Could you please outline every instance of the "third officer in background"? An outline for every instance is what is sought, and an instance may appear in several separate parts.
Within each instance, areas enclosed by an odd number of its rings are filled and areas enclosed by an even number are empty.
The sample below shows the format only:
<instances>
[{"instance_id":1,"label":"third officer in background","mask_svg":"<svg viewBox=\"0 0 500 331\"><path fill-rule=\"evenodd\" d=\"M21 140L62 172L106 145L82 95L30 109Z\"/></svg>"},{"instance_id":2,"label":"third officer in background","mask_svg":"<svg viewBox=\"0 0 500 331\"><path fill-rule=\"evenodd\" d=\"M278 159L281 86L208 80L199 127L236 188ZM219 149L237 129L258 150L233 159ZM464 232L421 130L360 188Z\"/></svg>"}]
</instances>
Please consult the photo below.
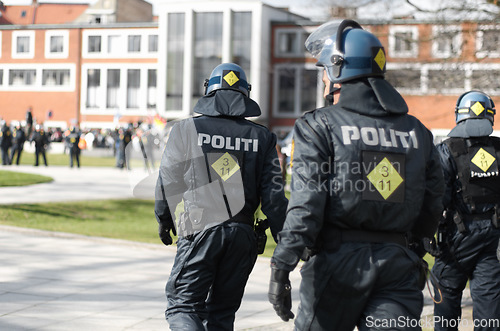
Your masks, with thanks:
<instances>
[{"instance_id":1,"label":"third officer in background","mask_svg":"<svg viewBox=\"0 0 500 331\"><path fill-rule=\"evenodd\" d=\"M80 168L80 149L79 145L80 141L80 131L76 129L78 128L72 127L70 130L69 134L65 137L66 143L67 148L69 149L70 165L71 169L73 166L75 161L78 168Z\"/></svg>"},{"instance_id":2,"label":"third officer in background","mask_svg":"<svg viewBox=\"0 0 500 331\"><path fill-rule=\"evenodd\" d=\"M500 147L500 138L492 136L495 111L493 100L482 91L469 91L458 97L455 110L457 126L448 134L449 138L437 146L440 153L446 186L443 202L446 211L438 232L439 251L432 271L438 279L443 301L434 307L435 330L456 330L461 313L461 299L468 280L473 301L473 320L483 323L496 323L474 328L474 330L500 330L500 264L497 255L500 236L499 222L500 210L500 177L499 173ZM436 288L436 298L440 296Z\"/></svg>"},{"instance_id":3,"label":"third officer in background","mask_svg":"<svg viewBox=\"0 0 500 331\"><path fill-rule=\"evenodd\" d=\"M385 52L379 40L353 20L325 23L310 35L306 42L306 49L318 60L317 65L324 68L325 96L335 104L305 114L295 124L293 133L292 172L291 193L286 220L271 262L272 269L269 298L279 316L284 320L292 319L289 275L301 258L306 261L301 270L300 302L295 323L296 330L352 330L357 326L360 330L375 329L383 323L391 323L393 330L419 329L418 324L423 307L424 266L421 259L426 252L421 249L410 250L408 243L417 248L424 238L434 237L442 210L441 198L444 188L442 171L431 132L416 118L407 114L408 108L402 97L384 78L386 66Z\"/></svg>"},{"instance_id":4,"label":"third officer in background","mask_svg":"<svg viewBox=\"0 0 500 331\"><path fill-rule=\"evenodd\" d=\"M254 230L254 215L259 205L267 217L273 237L282 229L287 205L276 147L276 136L265 127L245 119L258 116L262 113L256 102L249 98L250 88L242 67L232 63L223 63L215 68L205 83L205 94L196 104L193 111L201 116L183 120L172 127L161 163L156 192L155 212L162 242L167 245L172 244L171 230L179 235L175 260L166 287L167 304L166 317L172 330L233 330L235 314L240 306L246 283L256 261L259 243L264 246L264 242L257 240L265 233ZM174 226L176 206L183 200L182 210Z\"/></svg>"}]
</instances>

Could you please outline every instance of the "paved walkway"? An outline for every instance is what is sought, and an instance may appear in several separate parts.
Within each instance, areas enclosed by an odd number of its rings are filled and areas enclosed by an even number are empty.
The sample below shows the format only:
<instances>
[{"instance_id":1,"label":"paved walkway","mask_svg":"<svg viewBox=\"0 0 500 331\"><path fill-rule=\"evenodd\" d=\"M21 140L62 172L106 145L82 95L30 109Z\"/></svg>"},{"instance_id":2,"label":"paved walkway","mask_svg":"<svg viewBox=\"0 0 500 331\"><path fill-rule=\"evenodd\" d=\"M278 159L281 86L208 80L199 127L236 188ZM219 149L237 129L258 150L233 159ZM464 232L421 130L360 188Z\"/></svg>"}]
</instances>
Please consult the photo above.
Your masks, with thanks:
<instances>
[{"instance_id":1,"label":"paved walkway","mask_svg":"<svg viewBox=\"0 0 500 331\"><path fill-rule=\"evenodd\" d=\"M175 247L67 234L5 226L0 226L1 257L0 261L0 330L166 330L167 326L163 314L165 307L164 288L175 254ZM119 198L132 198L129 176L126 171L112 168L90 168L72 169L52 166L46 167L19 166L15 167L0 167L0 170L7 170L37 173L53 177L52 183L13 188L0 188L0 204ZM268 282L270 274L269 259L260 256L250 277L241 307L236 315L235 330L268 330L287 331L293 329L293 323L283 323L275 314L267 299ZM291 275L293 303L293 311L297 310L300 275L297 268ZM432 314L432 303L425 288L425 300L424 317ZM470 296L466 292L464 300L464 317L470 316Z\"/></svg>"}]
</instances>

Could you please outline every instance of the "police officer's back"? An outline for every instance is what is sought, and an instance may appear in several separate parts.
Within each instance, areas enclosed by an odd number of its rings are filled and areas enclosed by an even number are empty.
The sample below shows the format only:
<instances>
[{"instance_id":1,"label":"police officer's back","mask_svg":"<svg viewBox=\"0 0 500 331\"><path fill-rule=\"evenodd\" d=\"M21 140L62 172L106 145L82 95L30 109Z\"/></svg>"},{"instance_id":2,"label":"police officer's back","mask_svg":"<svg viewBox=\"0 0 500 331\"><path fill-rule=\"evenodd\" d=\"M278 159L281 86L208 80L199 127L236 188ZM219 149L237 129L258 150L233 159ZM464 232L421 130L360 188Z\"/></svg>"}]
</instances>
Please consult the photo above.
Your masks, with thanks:
<instances>
[{"instance_id":1,"label":"police officer's back","mask_svg":"<svg viewBox=\"0 0 500 331\"><path fill-rule=\"evenodd\" d=\"M470 279L470 291L473 299L473 320L484 323L491 319L496 322L496 328L492 323L480 330L500 330L500 264L496 252L499 247L500 231L498 227L499 220L500 188L499 162L500 158L500 138L491 136L496 111L492 98L480 91L468 91L460 96L457 100L455 111L457 126L447 135L450 137L437 146L440 153L446 185L446 191L443 201L446 212L438 231L438 250L433 271L438 279L441 293L435 292L438 298L442 295L442 303L434 305L435 330L444 330L457 329L449 326L460 318L462 292Z\"/></svg>"},{"instance_id":2,"label":"police officer's back","mask_svg":"<svg viewBox=\"0 0 500 331\"><path fill-rule=\"evenodd\" d=\"M13 135L13 143L11 153L11 160L12 164L14 162L14 158L16 158L16 164L19 165L20 159L24 146L24 144L26 140L26 134L24 129L21 125L17 125L14 130Z\"/></svg>"},{"instance_id":3,"label":"police officer's back","mask_svg":"<svg viewBox=\"0 0 500 331\"><path fill-rule=\"evenodd\" d=\"M382 45L374 35L362 29L356 22L347 20L341 23L331 22L321 26L306 40L306 47L325 70L326 89L341 96L336 104L306 114L296 122L293 133L294 148L292 162L291 196L285 224L272 259L272 271L269 298L280 317L285 320L293 318L290 308L290 290L288 273L295 268L301 257L307 261L302 268L301 299L295 324L297 330L352 330L355 326L372 328L373 319L397 319L401 317L418 321L423 307L422 284L419 280L421 262L418 256L407 248L408 237L417 242L434 235L441 210L441 196L443 189L442 171L431 133L415 118L407 114L408 110L405 101L383 77L385 70L385 55Z\"/></svg>"},{"instance_id":4,"label":"police officer's back","mask_svg":"<svg viewBox=\"0 0 500 331\"><path fill-rule=\"evenodd\" d=\"M260 108L249 96L250 87L242 68L232 63L223 63L215 68L206 83L205 96L200 99L193 110L201 116L182 121L173 126L163 155L156 193L155 213L159 224L160 237L165 244L171 244L170 230L177 231L180 238L177 243L177 254L166 288L168 306L165 314L172 330L232 330L235 314L240 305L246 283L257 257L257 243L254 229L254 215L260 203L263 213L267 216L274 239L284 223L287 202L276 152L276 136L266 128L244 118L260 116ZM182 199L185 205L174 227L175 208Z\"/></svg>"}]
</instances>

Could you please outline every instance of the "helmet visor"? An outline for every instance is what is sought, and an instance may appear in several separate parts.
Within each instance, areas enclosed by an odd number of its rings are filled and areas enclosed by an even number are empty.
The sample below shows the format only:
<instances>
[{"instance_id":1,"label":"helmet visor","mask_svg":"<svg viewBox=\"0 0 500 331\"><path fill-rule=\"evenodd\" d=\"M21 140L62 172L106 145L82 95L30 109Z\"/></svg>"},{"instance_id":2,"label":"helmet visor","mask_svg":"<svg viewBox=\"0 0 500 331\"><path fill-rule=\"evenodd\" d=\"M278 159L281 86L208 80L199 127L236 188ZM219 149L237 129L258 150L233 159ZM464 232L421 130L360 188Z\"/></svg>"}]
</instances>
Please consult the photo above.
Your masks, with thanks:
<instances>
[{"instance_id":1,"label":"helmet visor","mask_svg":"<svg viewBox=\"0 0 500 331\"><path fill-rule=\"evenodd\" d=\"M305 48L310 52L313 57L318 58L318 57L326 45L330 47L336 42L335 37L337 33L341 21L332 21L325 23L319 27L309 36L305 42Z\"/></svg>"}]
</instances>

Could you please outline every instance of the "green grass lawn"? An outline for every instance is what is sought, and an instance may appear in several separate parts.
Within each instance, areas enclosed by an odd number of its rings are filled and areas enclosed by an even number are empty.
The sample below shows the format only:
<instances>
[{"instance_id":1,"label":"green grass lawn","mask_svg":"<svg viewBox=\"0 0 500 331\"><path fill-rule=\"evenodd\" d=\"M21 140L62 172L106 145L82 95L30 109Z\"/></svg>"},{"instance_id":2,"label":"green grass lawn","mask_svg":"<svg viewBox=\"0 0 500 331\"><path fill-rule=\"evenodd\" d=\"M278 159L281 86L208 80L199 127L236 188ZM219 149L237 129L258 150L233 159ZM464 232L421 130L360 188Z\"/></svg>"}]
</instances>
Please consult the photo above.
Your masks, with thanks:
<instances>
[{"instance_id":1,"label":"green grass lawn","mask_svg":"<svg viewBox=\"0 0 500 331\"><path fill-rule=\"evenodd\" d=\"M98 157L88 156L83 153L80 156L80 164L82 167L89 166L93 166L114 167L116 164L116 159L113 157ZM69 155L65 154L56 154L46 153L48 166L69 166ZM23 152L21 157L20 164L25 165L34 165L35 161L34 153ZM43 166L43 159L41 156L39 159L39 163Z\"/></svg>"},{"instance_id":2,"label":"green grass lawn","mask_svg":"<svg viewBox=\"0 0 500 331\"><path fill-rule=\"evenodd\" d=\"M23 186L51 182L53 179L50 177L33 174L22 173L11 171L4 170L0 170L0 187L13 186Z\"/></svg>"}]
</instances>

